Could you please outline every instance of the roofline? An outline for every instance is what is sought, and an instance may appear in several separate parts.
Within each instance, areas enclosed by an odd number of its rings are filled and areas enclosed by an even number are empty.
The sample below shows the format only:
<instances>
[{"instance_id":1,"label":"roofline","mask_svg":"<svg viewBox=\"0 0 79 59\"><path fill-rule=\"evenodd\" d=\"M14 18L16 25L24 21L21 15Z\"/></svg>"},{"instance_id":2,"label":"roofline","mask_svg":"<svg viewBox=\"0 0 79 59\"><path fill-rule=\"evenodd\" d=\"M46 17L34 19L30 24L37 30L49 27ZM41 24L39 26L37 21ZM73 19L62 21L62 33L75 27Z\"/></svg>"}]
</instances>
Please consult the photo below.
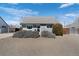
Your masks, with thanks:
<instances>
[{"instance_id":1,"label":"roofline","mask_svg":"<svg viewBox=\"0 0 79 59\"><path fill-rule=\"evenodd\" d=\"M59 23L20 23L20 25L25 24L61 24Z\"/></svg>"},{"instance_id":2,"label":"roofline","mask_svg":"<svg viewBox=\"0 0 79 59\"><path fill-rule=\"evenodd\" d=\"M7 26L9 26L3 19L1 16L0 17L2 20L3 21L5 22Z\"/></svg>"}]
</instances>

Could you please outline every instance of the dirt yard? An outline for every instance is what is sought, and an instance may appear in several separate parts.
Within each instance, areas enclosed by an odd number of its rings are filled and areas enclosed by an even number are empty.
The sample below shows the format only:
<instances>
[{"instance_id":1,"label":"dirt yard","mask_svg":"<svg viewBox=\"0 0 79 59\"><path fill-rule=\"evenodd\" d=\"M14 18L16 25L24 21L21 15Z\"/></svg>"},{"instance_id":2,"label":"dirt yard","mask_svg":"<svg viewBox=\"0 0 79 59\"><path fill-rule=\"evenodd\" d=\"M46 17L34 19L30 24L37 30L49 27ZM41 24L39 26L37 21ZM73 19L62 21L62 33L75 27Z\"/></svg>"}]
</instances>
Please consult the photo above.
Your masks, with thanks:
<instances>
[{"instance_id":1,"label":"dirt yard","mask_svg":"<svg viewBox=\"0 0 79 59\"><path fill-rule=\"evenodd\" d=\"M11 36L13 36L13 33L0 33L0 39L5 38Z\"/></svg>"},{"instance_id":2,"label":"dirt yard","mask_svg":"<svg viewBox=\"0 0 79 59\"><path fill-rule=\"evenodd\" d=\"M79 56L79 35L65 35L62 37L56 37L56 39L50 38L36 38L38 39L28 38L24 39L14 38L9 37L9 38L0 39L0 55L3 56Z\"/></svg>"}]
</instances>

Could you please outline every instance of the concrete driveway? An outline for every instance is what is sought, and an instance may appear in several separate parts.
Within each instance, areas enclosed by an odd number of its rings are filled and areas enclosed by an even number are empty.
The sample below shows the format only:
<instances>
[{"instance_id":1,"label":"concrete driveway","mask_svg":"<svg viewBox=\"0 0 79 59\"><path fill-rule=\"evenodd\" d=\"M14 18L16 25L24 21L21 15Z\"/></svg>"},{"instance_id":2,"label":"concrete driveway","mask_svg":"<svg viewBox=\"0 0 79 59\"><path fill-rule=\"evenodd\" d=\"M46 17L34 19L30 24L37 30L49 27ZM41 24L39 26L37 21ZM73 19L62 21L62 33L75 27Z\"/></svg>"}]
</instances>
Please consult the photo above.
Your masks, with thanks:
<instances>
[{"instance_id":1,"label":"concrete driveway","mask_svg":"<svg viewBox=\"0 0 79 59\"><path fill-rule=\"evenodd\" d=\"M13 35L13 33L0 33L0 39L9 37Z\"/></svg>"}]
</instances>

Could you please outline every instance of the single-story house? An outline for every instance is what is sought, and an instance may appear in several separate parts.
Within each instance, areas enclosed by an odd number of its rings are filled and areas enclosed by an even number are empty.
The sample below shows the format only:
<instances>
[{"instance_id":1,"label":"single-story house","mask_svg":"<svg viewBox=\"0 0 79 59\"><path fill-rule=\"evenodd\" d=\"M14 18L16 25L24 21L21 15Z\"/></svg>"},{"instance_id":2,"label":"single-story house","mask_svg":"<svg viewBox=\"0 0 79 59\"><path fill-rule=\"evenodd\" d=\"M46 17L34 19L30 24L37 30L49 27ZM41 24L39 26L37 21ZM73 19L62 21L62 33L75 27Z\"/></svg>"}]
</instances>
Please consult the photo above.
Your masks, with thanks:
<instances>
[{"instance_id":1,"label":"single-story house","mask_svg":"<svg viewBox=\"0 0 79 59\"><path fill-rule=\"evenodd\" d=\"M56 19L52 17L48 17L44 16L45 17L41 16L35 16L37 17L33 16L29 16L31 17L26 17L22 18L22 20L20 24L22 25L23 30L30 30L35 31L39 31L40 36L42 31L47 31L52 32L53 28L52 25L58 23L59 23Z\"/></svg>"},{"instance_id":2,"label":"single-story house","mask_svg":"<svg viewBox=\"0 0 79 59\"><path fill-rule=\"evenodd\" d=\"M66 26L66 28L70 29L69 30L69 33L72 34L79 34L79 16L73 23Z\"/></svg>"},{"instance_id":3,"label":"single-story house","mask_svg":"<svg viewBox=\"0 0 79 59\"><path fill-rule=\"evenodd\" d=\"M0 17L0 33L7 33L8 31L8 27L9 27L7 23L4 21L2 17Z\"/></svg>"}]
</instances>

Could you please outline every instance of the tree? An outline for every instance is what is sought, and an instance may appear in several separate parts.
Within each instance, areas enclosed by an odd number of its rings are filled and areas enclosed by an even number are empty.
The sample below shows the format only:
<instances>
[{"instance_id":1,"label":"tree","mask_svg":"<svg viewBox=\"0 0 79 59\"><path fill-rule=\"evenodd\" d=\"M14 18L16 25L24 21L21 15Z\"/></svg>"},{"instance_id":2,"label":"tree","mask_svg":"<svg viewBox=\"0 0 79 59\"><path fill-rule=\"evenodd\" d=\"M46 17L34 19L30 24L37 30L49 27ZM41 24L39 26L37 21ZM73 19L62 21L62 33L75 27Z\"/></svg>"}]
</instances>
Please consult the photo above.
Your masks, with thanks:
<instances>
[{"instance_id":1,"label":"tree","mask_svg":"<svg viewBox=\"0 0 79 59\"><path fill-rule=\"evenodd\" d=\"M59 36L63 36L63 28L61 24L53 24L53 33L55 33L55 35Z\"/></svg>"}]
</instances>

